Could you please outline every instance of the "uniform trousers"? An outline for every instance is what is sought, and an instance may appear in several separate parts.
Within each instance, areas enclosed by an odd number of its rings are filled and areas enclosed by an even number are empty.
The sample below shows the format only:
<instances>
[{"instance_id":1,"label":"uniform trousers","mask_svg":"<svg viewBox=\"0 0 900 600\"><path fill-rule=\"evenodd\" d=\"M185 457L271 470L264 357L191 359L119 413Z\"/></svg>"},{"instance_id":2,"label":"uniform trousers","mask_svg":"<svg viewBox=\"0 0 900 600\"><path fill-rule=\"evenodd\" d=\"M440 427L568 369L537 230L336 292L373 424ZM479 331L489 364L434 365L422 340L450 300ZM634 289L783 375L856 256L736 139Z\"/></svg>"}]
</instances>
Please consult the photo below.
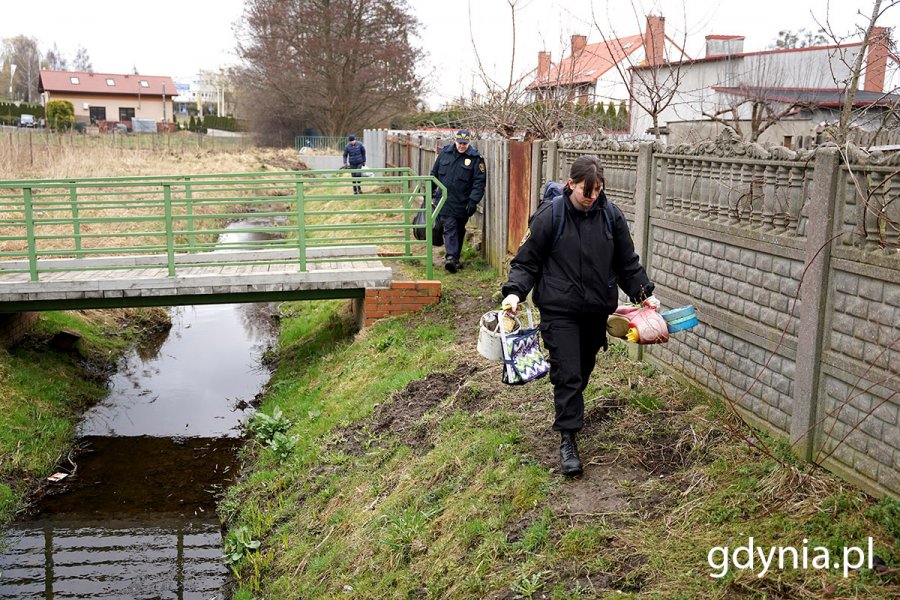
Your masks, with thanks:
<instances>
[{"instance_id":1,"label":"uniform trousers","mask_svg":"<svg viewBox=\"0 0 900 600\"><path fill-rule=\"evenodd\" d=\"M465 227L469 217L457 217L440 215L443 225L445 252L445 260L448 262L459 262L465 234Z\"/></svg>"},{"instance_id":2,"label":"uniform trousers","mask_svg":"<svg viewBox=\"0 0 900 600\"><path fill-rule=\"evenodd\" d=\"M606 324L608 315L599 313L553 313L543 309L541 313L540 329L544 345L549 354L550 378L554 392L555 416L552 430L561 431L567 430L580 431L584 424L584 399L583 394L595 365L597 355L600 349L606 347Z\"/></svg>"},{"instance_id":3,"label":"uniform trousers","mask_svg":"<svg viewBox=\"0 0 900 600\"><path fill-rule=\"evenodd\" d=\"M351 176L353 179L353 190L354 194L362 194L361 180L356 178L361 178L364 174L360 171L351 172ZM357 169L361 168L362 164L355 165L351 164L351 168Z\"/></svg>"}]
</instances>

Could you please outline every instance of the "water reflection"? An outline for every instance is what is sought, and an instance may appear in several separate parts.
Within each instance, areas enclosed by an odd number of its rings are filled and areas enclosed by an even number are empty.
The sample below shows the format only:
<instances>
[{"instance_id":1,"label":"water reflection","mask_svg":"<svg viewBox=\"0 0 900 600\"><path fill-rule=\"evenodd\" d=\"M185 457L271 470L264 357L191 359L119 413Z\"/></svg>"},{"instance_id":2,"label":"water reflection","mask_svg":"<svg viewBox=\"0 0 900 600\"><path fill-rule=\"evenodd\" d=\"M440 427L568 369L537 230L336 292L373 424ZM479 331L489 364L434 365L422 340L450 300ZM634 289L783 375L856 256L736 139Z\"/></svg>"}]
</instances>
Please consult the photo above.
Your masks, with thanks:
<instances>
[{"instance_id":1,"label":"water reflection","mask_svg":"<svg viewBox=\"0 0 900 600\"><path fill-rule=\"evenodd\" d=\"M146 435L179 437L188 436L238 436L238 427L246 417L245 408L262 387L270 375L258 366L274 334L270 317L271 308L266 305L206 305L172 309L172 329L161 344L133 351L124 359L119 371L109 381L110 393L106 399L86 412L79 428L79 435L133 436Z\"/></svg>"},{"instance_id":2,"label":"water reflection","mask_svg":"<svg viewBox=\"0 0 900 600\"><path fill-rule=\"evenodd\" d=\"M235 479L238 439L136 437L126 438L99 437L85 439L86 451L79 456L76 476L68 479L41 503L41 513L14 525L6 534L0 559L0 598L114 597L121 598L220 598L227 572L222 559L221 535L214 506L222 491Z\"/></svg>"},{"instance_id":3,"label":"water reflection","mask_svg":"<svg viewBox=\"0 0 900 600\"><path fill-rule=\"evenodd\" d=\"M110 379L108 397L86 413L77 431L86 450L78 455L75 474L50 488L52 493L40 502L38 515L19 521L0 536L0 598L222 598L227 575L222 556L222 539L214 504L236 475L237 429L246 416L247 404L259 393L269 376L260 361L276 335L273 306L266 304L235 304L172 308L172 329L137 348L122 360L118 373ZM263 239L264 234L228 233L219 241L237 244L242 240ZM230 228L261 227L265 223L255 218L232 224Z\"/></svg>"}]
</instances>

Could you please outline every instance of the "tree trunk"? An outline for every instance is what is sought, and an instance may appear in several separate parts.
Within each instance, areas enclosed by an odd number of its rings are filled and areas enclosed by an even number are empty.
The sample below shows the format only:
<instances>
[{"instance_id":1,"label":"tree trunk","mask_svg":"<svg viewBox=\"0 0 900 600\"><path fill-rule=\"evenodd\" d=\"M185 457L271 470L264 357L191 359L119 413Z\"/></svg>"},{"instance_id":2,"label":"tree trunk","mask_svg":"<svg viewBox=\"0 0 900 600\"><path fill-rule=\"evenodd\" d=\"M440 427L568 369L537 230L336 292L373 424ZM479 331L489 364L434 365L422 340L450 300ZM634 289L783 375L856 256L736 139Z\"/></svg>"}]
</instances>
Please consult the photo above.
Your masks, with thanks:
<instances>
[{"instance_id":1,"label":"tree trunk","mask_svg":"<svg viewBox=\"0 0 900 600\"><path fill-rule=\"evenodd\" d=\"M871 17L866 29L861 48L856 58L851 74L851 80L847 89L847 92L841 112L838 128L835 137L835 142L840 145L846 144L848 138L850 121L856 91L861 75L863 58L868 46L872 31L874 27L880 12L881 0L875 0Z\"/></svg>"}]
</instances>

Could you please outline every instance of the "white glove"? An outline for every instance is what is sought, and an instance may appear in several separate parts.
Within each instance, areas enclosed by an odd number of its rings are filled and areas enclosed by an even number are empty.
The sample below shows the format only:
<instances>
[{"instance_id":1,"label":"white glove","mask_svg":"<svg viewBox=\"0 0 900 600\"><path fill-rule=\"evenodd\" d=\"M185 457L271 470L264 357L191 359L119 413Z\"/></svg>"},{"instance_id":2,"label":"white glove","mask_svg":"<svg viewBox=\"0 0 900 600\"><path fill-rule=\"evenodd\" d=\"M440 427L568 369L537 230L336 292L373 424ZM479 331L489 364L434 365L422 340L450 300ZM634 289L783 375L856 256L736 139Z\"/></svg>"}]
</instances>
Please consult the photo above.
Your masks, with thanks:
<instances>
[{"instance_id":1,"label":"white glove","mask_svg":"<svg viewBox=\"0 0 900 600\"><path fill-rule=\"evenodd\" d=\"M652 295L648 297L643 301L643 306L651 308L657 311L660 305L660 301L654 296Z\"/></svg>"},{"instance_id":2,"label":"white glove","mask_svg":"<svg viewBox=\"0 0 900 600\"><path fill-rule=\"evenodd\" d=\"M518 305L520 301L519 297L514 294L510 294L503 300L501 308L507 309L515 314Z\"/></svg>"}]
</instances>

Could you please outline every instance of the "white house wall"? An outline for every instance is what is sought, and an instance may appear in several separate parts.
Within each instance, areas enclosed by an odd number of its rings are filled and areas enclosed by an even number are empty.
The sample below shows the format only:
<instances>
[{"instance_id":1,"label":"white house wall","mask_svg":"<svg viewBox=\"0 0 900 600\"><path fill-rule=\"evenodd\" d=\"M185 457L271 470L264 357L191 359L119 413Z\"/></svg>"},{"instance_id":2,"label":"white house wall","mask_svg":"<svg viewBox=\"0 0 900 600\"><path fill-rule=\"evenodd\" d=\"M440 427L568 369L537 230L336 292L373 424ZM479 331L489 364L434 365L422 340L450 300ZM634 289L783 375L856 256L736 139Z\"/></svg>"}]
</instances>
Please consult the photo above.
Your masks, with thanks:
<instances>
[{"instance_id":1,"label":"white house wall","mask_svg":"<svg viewBox=\"0 0 900 600\"><path fill-rule=\"evenodd\" d=\"M741 85L759 87L834 88L842 86L849 77L850 68L860 47L843 48L842 56L835 55L834 49L826 50L759 54L725 59L685 64L680 67L678 90L668 107L659 114L658 122L661 127L671 122L709 121L702 113L713 113L733 105L733 99L712 89L714 87L736 87ZM652 117L634 101L631 112L631 132L640 138L652 125ZM640 97L646 97L639 74L648 79L653 75L649 69L634 72L633 79L635 94ZM665 81L670 75L669 68L660 68L656 80Z\"/></svg>"},{"instance_id":2,"label":"white house wall","mask_svg":"<svg viewBox=\"0 0 900 600\"><path fill-rule=\"evenodd\" d=\"M631 55L620 63L621 74L618 68L614 67L602 75L596 82L594 93L597 102L601 101L605 103L612 101L617 105L622 101L628 102L629 95L629 91L624 78L629 78L629 67L633 65L640 65L645 59L645 51L642 46Z\"/></svg>"}]
</instances>

